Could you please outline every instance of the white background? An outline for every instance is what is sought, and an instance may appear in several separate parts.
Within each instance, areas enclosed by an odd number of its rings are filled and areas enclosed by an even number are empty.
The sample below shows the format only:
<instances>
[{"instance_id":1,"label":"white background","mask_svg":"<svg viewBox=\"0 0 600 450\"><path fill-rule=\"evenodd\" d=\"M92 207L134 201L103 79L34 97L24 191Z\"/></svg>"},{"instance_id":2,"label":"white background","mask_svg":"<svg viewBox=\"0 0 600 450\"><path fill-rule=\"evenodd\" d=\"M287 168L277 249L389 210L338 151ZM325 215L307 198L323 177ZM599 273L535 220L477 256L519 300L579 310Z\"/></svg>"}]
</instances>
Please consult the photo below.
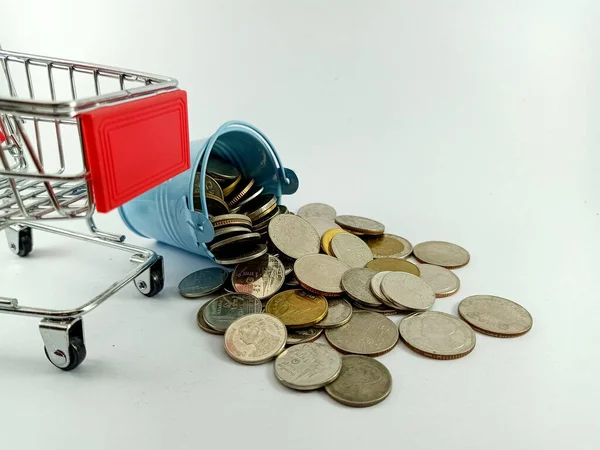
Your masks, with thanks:
<instances>
[{"instance_id":1,"label":"white background","mask_svg":"<svg viewBox=\"0 0 600 450\"><path fill-rule=\"evenodd\" d=\"M330 400L324 392L298 393L278 385L270 364L250 368L232 362L222 350L222 338L201 332L194 323L200 303L179 298L176 285L184 275L207 264L201 259L130 235L132 242L154 247L165 256L168 281L163 295L154 299L142 298L132 285L85 318L88 358L78 371L63 373L46 362L35 320L0 315L0 446L4 448L144 448L289 448L523 449L538 448L598 449L600 444L598 256L600 252L600 88L600 3L596 1L227 1L21 1L3 5L0 39L4 48L127 67L175 76L189 95L190 135L203 138L228 119L245 119L262 129L273 141L286 164L300 175L301 189L285 201L293 210L310 201L330 202L341 213L366 215L384 221L388 230L412 241L447 240L463 245L472 255L470 266L456 271L463 284L458 294L437 301L433 309L455 313L460 299L481 292L509 297L525 306L534 316L534 329L525 337L503 340L478 334L474 353L457 361L438 361L421 357L402 346L380 358L393 374L394 391L383 404L364 410L349 409ZM82 303L117 279L128 266L125 255L37 234L34 254L22 261L0 245L0 295L18 297L22 303L57 307ZM127 232L116 213L97 219L104 229Z\"/></svg>"}]
</instances>

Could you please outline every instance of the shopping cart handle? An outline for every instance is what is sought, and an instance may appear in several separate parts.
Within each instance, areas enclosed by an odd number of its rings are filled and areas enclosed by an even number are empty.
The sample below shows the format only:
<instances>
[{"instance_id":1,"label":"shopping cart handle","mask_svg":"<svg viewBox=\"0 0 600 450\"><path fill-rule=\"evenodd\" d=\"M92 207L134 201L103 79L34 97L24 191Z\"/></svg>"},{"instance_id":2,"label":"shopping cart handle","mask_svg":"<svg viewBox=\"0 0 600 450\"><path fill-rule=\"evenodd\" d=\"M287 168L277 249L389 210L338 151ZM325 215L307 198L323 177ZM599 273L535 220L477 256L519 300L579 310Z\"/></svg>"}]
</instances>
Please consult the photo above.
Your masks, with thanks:
<instances>
[{"instance_id":1,"label":"shopping cart handle","mask_svg":"<svg viewBox=\"0 0 600 450\"><path fill-rule=\"evenodd\" d=\"M4 143L6 141L6 137L2 131L0 131L0 144Z\"/></svg>"}]
</instances>

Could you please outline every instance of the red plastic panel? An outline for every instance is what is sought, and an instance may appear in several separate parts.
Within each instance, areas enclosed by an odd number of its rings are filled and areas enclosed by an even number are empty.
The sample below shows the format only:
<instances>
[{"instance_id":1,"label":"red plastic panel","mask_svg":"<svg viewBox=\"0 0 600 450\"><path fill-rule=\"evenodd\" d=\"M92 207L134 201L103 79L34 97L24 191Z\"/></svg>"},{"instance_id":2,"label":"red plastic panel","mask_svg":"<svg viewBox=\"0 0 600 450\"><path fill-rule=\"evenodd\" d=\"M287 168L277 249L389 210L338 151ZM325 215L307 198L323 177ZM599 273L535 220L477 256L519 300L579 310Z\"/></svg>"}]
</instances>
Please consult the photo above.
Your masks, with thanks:
<instances>
[{"instance_id":1,"label":"red plastic panel","mask_svg":"<svg viewBox=\"0 0 600 450\"><path fill-rule=\"evenodd\" d=\"M103 108L79 116L82 134L96 206L97 212L108 212L188 169L190 165L189 138L186 91L177 90L146 98Z\"/></svg>"}]
</instances>

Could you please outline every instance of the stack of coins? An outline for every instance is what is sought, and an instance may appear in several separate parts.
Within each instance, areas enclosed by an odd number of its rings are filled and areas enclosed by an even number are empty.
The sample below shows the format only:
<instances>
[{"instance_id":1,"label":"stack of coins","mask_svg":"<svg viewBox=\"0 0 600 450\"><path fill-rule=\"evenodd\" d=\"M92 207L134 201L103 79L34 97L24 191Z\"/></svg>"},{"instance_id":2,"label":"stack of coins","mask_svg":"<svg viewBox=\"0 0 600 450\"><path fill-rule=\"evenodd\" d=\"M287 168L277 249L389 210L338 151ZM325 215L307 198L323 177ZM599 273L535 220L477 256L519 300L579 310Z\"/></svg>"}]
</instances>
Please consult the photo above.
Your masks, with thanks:
<instances>
[{"instance_id":1,"label":"stack of coins","mask_svg":"<svg viewBox=\"0 0 600 450\"><path fill-rule=\"evenodd\" d=\"M520 305L504 298L487 295L470 296L460 303L457 316L431 310L437 299L454 295L460 287L460 279L452 270L468 264L471 256L464 248L448 242L428 241L414 246L405 238L385 232L385 226L378 221L358 216L338 215L333 207L319 203L302 206L296 215L282 212L265 198L257 202L249 201L245 210L211 217L216 237L209 247L216 256L224 246L232 255L245 245L243 236L258 234L263 247L261 255L227 260L229 264L237 264L229 277L225 269L213 268L190 274L180 285L180 291L186 298L194 298L224 289L228 291L200 307L197 319L200 328L212 334L224 334L226 352L232 359L245 364L260 364L274 359L275 376L284 386L299 390L324 389L331 398L345 405L357 407L372 406L384 400L391 393L392 377L387 368L374 358L392 351L399 341L421 355L439 360L450 360L464 357L473 351L476 343L475 331L498 337L514 337L527 333L532 327L532 316ZM397 324L390 318L399 314L405 315ZM323 335L327 344L316 342Z\"/></svg>"},{"instance_id":2,"label":"stack of coins","mask_svg":"<svg viewBox=\"0 0 600 450\"><path fill-rule=\"evenodd\" d=\"M267 230L270 220L277 216L288 212L286 207L278 204L275 196L264 192L264 187L257 184L253 178L244 178L239 168L216 155L211 155L208 161L205 178L205 194L207 206L207 214L210 219L215 231L214 240L207 245L218 263L229 266L252 260L266 254L269 248L269 240ZM194 189L194 207L196 211L201 211L200 187L200 174L196 173Z\"/></svg>"}]
</instances>

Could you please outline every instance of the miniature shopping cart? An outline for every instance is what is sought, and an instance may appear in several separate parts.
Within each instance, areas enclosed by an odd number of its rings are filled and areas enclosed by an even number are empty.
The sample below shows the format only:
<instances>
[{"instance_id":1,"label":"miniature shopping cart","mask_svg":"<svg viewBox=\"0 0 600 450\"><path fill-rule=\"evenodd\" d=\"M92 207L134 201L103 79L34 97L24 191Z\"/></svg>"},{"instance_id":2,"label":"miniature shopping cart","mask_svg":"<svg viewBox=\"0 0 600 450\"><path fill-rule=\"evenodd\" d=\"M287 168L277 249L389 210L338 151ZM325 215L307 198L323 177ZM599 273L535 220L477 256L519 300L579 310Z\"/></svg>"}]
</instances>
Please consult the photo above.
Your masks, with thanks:
<instances>
[{"instance_id":1,"label":"miniature shopping cart","mask_svg":"<svg viewBox=\"0 0 600 450\"><path fill-rule=\"evenodd\" d=\"M84 361L86 355L82 316L93 310L131 281L143 295L151 297L159 293L164 285L163 259L153 251L126 244L123 236L101 232L93 220L94 211L108 212L189 168L190 162L186 94L177 88L176 79L121 69L6 51L0 48L0 231L5 229L10 249L18 256L27 256L33 249L32 229L51 233L128 252L135 268L91 300L74 309L60 310L23 306L14 298L0 297L0 312L42 318L39 326L48 359L59 369L72 370ZM47 225L48 220L84 219L91 232L83 234ZM0 270L11 262L2 259Z\"/></svg>"}]
</instances>

